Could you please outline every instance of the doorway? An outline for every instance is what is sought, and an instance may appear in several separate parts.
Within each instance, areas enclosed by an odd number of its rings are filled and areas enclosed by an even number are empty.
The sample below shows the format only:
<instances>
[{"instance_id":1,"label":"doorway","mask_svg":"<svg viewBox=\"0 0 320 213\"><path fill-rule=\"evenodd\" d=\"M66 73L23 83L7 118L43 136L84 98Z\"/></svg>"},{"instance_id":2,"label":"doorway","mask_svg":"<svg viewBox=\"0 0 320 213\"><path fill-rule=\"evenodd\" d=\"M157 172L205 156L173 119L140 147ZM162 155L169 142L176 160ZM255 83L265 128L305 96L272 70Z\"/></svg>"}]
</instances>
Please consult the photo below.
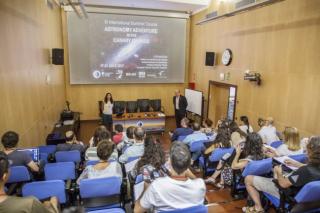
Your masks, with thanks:
<instances>
[{"instance_id":1,"label":"doorway","mask_svg":"<svg viewBox=\"0 0 320 213\"><path fill-rule=\"evenodd\" d=\"M213 121L215 125L216 124L218 120L227 118L231 120L235 119L236 102L237 94L237 86L235 85L229 84L213 81L209 81L208 98L208 110L207 117Z\"/></svg>"}]
</instances>

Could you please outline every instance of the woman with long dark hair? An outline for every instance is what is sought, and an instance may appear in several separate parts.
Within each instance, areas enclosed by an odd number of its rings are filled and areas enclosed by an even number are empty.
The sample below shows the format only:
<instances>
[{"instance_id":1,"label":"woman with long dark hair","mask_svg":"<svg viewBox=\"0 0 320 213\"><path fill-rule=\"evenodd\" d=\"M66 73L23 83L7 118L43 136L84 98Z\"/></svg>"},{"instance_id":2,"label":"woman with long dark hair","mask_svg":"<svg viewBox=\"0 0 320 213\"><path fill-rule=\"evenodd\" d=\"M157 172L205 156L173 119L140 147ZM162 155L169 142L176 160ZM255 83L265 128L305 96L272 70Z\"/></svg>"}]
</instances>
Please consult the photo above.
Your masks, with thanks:
<instances>
[{"instance_id":1,"label":"woman with long dark hair","mask_svg":"<svg viewBox=\"0 0 320 213\"><path fill-rule=\"evenodd\" d=\"M244 133L248 134L253 132L253 129L249 122L249 120L247 116L242 116L241 115L240 120L242 123L239 127Z\"/></svg>"},{"instance_id":2,"label":"woman with long dark hair","mask_svg":"<svg viewBox=\"0 0 320 213\"><path fill-rule=\"evenodd\" d=\"M111 132L112 132L113 122L112 118L113 108L113 101L112 94L110 93L106 93L104 100L103 108L102 119L103 125Z\"/></svg>"},{"instance_id":3,"label":"woman with long dark hair","mask_svg":"<svg viewBox=\"0 0 320 213\"><path fill-rule=\"evenodd\" d=\"M143 156L142 155L140 159L137 163L135 167L131 172L131 175L134 179L137 175L142 174L145 182L152 182L155 178L159 177L164 176L166 175L166 171L164 171L163 167L165 163L165 154L159 142L155 137L151 136L150 136L145 139L145 148Z\"/></svg>"}]
</instances>

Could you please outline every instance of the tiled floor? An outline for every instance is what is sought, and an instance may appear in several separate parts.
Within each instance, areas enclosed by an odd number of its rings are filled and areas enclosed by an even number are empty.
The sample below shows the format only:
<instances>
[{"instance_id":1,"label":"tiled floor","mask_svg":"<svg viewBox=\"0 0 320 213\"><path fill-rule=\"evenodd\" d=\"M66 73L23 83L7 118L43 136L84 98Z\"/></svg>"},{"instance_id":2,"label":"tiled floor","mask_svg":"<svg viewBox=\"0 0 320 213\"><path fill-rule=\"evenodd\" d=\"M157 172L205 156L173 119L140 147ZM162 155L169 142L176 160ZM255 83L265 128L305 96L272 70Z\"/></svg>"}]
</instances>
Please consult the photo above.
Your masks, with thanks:
<instances>
[{"instance_id":1,"label":"tiled floor","mask_svg":"<svg viewBox=\"0 0 320 213\"><path fill-rule=\"evenodd\" d=\"M234 213L241 212L241 208L246 204L246 200L235 200L230 196L230 192L229 188L220 190L212 186L207 185L207 192L206 196L209 203L209 212L219 213L230 212ZM79 139L85 143L87 143L92 136L96 127L98 126L98 121L82 121L80 130ZM169 138L168 131L175 129L175 123L173 118L168 118L166 121L166 131L163 136L159 135L165 150L169 150L170 144L171 143Z\"/></svg>"}]
</instances>

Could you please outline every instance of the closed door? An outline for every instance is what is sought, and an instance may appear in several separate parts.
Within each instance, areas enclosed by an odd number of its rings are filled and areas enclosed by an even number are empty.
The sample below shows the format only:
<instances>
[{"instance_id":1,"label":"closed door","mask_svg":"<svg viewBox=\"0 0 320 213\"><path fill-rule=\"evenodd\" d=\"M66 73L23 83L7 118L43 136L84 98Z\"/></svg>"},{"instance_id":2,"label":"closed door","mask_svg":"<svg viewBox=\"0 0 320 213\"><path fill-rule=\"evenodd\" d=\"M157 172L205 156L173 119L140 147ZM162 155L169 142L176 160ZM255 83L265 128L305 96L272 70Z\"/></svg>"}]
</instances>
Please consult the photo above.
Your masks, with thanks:
<instances>
[{"instance_id":1,"label":"closed door","mask_svg":"<svg viewBox=\"0 0 320 213\"><path fill-rule=\"evenodd\" d=\"M218 120L227 118L228 109L229 95L230 91L229 87L222 85L216 85L212 84L210 85L209 98L208 117L214 122L214 126L216 124Z\"/></svg>"}]
</instances>

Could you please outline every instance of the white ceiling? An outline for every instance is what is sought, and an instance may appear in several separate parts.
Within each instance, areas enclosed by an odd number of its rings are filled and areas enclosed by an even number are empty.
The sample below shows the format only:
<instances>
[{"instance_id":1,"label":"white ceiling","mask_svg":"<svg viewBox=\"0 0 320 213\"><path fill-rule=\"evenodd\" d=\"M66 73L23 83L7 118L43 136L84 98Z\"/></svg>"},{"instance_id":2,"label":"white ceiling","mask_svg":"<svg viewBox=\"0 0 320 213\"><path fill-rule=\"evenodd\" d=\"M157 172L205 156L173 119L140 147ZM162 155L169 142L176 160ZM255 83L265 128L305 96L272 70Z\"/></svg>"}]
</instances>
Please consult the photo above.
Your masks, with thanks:
<instances>
[{"instance_id":1,"label":"white ceiling","mask_svg":"<svg viewBox=\"0 0 320 213\"><path fill-rule=\"evenodd\" d=\"M151 9L164 10L168 10L186 12L197 12L201 10L206 8L209 4L211 0L83 0L83 3L87 5L108 6L117 7L136 8Z\"/></svg>"}]
</instances>

